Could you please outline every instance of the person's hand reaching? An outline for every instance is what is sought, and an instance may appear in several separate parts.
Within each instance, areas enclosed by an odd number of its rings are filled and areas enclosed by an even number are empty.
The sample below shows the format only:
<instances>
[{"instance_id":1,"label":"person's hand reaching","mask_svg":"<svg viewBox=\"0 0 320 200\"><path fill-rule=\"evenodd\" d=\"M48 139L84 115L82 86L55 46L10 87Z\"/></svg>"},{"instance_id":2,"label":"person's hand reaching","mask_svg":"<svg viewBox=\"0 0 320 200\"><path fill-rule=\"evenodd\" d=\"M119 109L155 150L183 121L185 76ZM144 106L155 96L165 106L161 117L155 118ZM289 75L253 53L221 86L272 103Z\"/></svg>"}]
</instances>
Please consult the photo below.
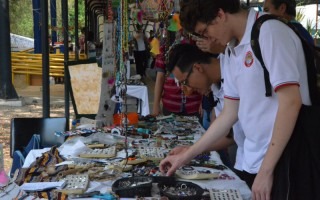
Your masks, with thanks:
<instances>
[{"instance_id":1,"label":"person's hand reaching","mask_svg":"<svg viewBox=\"0 0 320 200\"><path fill-rule=\"evenodd\" d=\"M176 147L169 152L169 155L178 155L178 154L186 152L190 147L191 146L178 146Z\"/></svg>"}]
</instances>

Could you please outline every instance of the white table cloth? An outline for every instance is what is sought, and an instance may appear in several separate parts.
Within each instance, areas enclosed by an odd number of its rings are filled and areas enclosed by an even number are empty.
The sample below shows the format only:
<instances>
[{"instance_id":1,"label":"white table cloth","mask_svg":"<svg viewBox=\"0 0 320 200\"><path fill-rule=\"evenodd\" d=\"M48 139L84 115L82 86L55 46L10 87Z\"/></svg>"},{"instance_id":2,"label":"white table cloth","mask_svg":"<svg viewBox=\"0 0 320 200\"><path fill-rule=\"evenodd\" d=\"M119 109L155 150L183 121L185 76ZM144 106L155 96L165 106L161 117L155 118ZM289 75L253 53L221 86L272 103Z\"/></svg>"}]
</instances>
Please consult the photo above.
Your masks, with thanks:
<instances>
[{"instance_id":1,"label":"white table cloth","mask_svg":"<svg viewBox=\"0 0 320 200\"><path fill-rule=\"evenodd\" d=\"M141 115L144 116L148 115L150 114L149 105L148 94L148 90L146 86L144 85L128 85L127 88L127 95L132 96L136 98L141 99L142 103L138 106L141 106ZM139 107L138 109L140 109Z\"/></svg>"}]
</instances>

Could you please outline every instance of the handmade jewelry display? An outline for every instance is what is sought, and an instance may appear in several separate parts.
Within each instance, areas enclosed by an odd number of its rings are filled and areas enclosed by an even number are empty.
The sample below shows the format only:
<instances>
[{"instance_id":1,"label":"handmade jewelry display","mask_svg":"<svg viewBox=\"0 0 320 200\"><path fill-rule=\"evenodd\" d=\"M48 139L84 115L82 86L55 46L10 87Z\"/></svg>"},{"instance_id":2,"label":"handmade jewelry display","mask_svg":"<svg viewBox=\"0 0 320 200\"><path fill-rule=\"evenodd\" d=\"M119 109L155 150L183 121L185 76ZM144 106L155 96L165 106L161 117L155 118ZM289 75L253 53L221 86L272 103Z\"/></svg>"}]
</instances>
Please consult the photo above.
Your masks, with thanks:
<instances>
[{"instance_id":1,"label":"handmade jewelry display","mask_svg":"<svg viewBox=\"0 0 320 200\"><path fill-rule=\"evenodd\" d=\"M163 149L158 147L139 147L139 153L141 158L145 158L145 159L154 161L158 161L162 160L165 156L164 157Z\"/></svg>"},{"instance_id":2,"label":"handmade jewelry display","mask_svg":"<svg viewBox=\"0 0 320 200\"><path fill-rule=\"evenodd\" d=\"M91 149L87 151L83 152L79 155L79 157L84 158L111 158L116 156L116 148L115 146L111 146L111 147L103 149Z\"/></svg>"},{"instance_id":3,"label":"handmade jewelry display","mask_svg":"<svg viewBox=\"0 0 320 200\"><path fill-rule=\"evenodd\" d=\"M79 175L70 175L66 176L64 180L66 181L66 185L61 191L62 193L69 194L82 194L87 190L89 183L89 178L88 174L83 174Z\"/></svg>"},{"instance_id":4,"label":"handmade jewelry display","mask_svg":"<svg viewBox=\"0 0 320 200\"><path fill-rule=\"evenodd\" d=\"M218 190L216 189L209 189L210 197L211 200L241 200L243 199L241 195L239 190L235 189Z\"/></svg>"},{"instance_id":5,"label":"handmade jewelry display","mask_svg":"<svg viewBox=\"0 0 320 200\"><path fill-rule=\"evenodd\" d=\"M90 168L88 171L88 173L90 180L101 181L113 180L121 175L122 171L122 169L120 167L116 168L111 168L97 167L93 167L95 168Z\"/></svg>"},{"instance_id":6,"label":"handmade jewelry display","mask_svg":"<svg viewBox=\"0 0 320 200\"><path fill-rule=\"evenodd\" d=\"M155 166L135 166L133 170L132 169L132 173L135 175L133 176L162 176L162 174L159 169L159 167L158 167L154 165Z\"/></svg>"},{"instance_id":7,"label":"handmade jewelry display","mask_svg":"<svg viewBox=\"0 0 320 200\"><path fill-rule=\"evenodd\" d=\"M132 170L132 165L126 164L128 165L123 165L123 164L119 162L117 163L113 163L109 165L106 166L107 169L115 169L119 170L123 172L127 172L131 170Z\"/></svg>"},{"instance_id":8,"label":"handmade jewelry display","mask_svg":"<svg viewBox=\"0 0 320 200\"><path fill-rule=\"evenodd\" d=\"M177 182L159 183L158 186L159 187L161 196L165 196L169 198L169 199L190 200L201 199L201 197L204 191L201 187L191 182L179 181L175 181Z\"/></svg>"},{"instance_id":9,"label":"handmade jewelry display","mask_svg":"<svg viewBox=\"0 0 320 200\"><path fill-rule=\"evenodd\" d=\"M135 165L139 164L144 163L148 160L144 158L139 158L133 157L135 158L130 158L126 159L121 162L122 165Z\"/></svg>"},{"instance_id":10,"label":"handmade jewelry display","mask_svg":"<svg viewBox=\"0 0 320 200\"><path fill-rule=\"evenodd\" d=\"M169 141L165 141L163 145L164 148L168 149L172 149L178 146L189 146L193 145L194 142L190 141L182 140L167 140Z\"/></svg>"},{"instance_id":11,"label":"handmade jewelry display","mask_svg":"<svg viewBox=\"0 0 320 200\"><path fill-rule=\"evenodd\" d=\"M194 168L190 166L185 166L177 170L175 174L180 178L185 179L193 180L198 179L209 179L218 178L219 176L219 172L212 172L211 169L207 168L203 168L199 169L200 168Z\"/></svg>"},{"instance_id":12,"label":"handmade jewelry display","mask_svg":"<svg viewBox=\"0 0 320 200\"><path fill-rule=\"evenodd\" d=\"M112 191L116 193L120 197L137 197L135 196L142 197L150 197L151 195L151 191L153 179L150 177L141 177L137 177L123 178L116 181L114 183L112 186Z\"/></svg>"}]
</instances>

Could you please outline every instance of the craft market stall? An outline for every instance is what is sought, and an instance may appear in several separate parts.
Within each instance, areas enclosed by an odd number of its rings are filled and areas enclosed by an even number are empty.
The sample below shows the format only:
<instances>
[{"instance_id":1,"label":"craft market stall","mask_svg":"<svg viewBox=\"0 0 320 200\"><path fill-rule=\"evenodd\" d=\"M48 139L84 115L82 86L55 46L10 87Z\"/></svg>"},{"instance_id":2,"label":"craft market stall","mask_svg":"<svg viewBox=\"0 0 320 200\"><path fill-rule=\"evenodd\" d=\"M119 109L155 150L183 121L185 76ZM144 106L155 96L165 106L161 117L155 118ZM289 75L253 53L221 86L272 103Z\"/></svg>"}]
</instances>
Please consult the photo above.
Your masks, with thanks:
<instances>
[{"instance_id":1,"label":"craft market stall","mask_svg":"<svg viewBox=\"0 0 320 200\"><path fill-rule=\"evenodd\" d=\"M159 171L159 164L170 152L174 147L192 145L205 133L196 116L176 116L172 115L156 117L149 115L148 89L141 80L128 76L129 52L129 41L132 37L131 28L152 23L152 28L155 32L150 53L156 56L160 53L159 48L161 44L167 52L170 48L169 32L174 33L181 29L178 22L177 7L172 0L151 0L137 1L129 5L127 0L120 0L116 2L108 0L105 19L102 58L102 68L91 70L95 67L90 63L74 63L68 67L69 79L76 117L72 126L72 130L50 132L51 136L66 139L62 145L45 148L33 148L21 162L23 166L17 170L6 184L0 189L0 199L110 199L168 199L172 200L207 199L213 200L217 199L232 200L250 199L251 192L246 183L238 178L234 172L224 165L216 152L206 152L197 156L187 165L177 170L173 177L167 177ZM137 112L128 112L128 95L139 99ZM82 114L95 115L94 120L78 116ZM89 95L82 94L83 90L88 90ZM32 147L38 146L31 143Z\"/></svg>"},{"instance_id":2,"label":"craft market stall","mask_svg":"<svg viewBox=\"0 0 320 200\"><path fill-rule=\"evenodd\" d=\"M126 135L122 126L109 127L104 129L88 128L78 128L77 130L55 133L56 137L65 136L69 138L59 147L31 150L26 158L23 167L17 170L8 187L15 184L15 193L10 197L24 196L25 198L74 199L82 198L101 199L126 199L130 198L163 199L228 199L233 200L250 199L251 192L245 183L236 176L230 169L223 165L218 154L214 152L206 152L194 158L191 163L177 170L174 176L166 177L160 172L158 167L159 163L174 147L193 144L204 132L196 117L168 116L159 118L147 117L142 118L137 124L128 126Z\"/></svg>"}]
</instances>

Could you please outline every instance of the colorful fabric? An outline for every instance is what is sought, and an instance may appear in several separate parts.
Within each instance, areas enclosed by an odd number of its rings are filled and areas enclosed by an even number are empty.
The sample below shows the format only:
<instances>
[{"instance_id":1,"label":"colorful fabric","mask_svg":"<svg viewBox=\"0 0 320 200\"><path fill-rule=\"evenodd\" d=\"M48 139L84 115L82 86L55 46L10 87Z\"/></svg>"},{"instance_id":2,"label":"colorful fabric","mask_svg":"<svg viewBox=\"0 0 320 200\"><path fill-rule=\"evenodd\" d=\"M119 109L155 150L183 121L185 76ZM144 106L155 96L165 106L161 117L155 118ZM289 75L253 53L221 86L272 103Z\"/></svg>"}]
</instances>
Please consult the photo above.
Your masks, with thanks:
<instances>
[{"instance_id":1,"label":"colorful fabric","mask_svg":"<svg viewBox=\"0 0 320 200\"><path fill-rule=\"evenodd\" d=\"M58 181L58 176L57 176L59 172L64 171L68 169L68 166L66 165L55 167L55 173L50 175L47 174L46 170L48 166L54 166L59 163L64 161L65 159L61 156L60 155L57 149L57 147L52 147L49 151L45 153L33 163L31 165L29 168L22 168L20 169L16 180L15 181L16 184L21 185L24 183L39 182L43 182ZM53 190L45 190L47 191L35 192L34 195L40 198L51 199L63 200L67 199L67 195Z\"/></svg>"}]
</instances>

